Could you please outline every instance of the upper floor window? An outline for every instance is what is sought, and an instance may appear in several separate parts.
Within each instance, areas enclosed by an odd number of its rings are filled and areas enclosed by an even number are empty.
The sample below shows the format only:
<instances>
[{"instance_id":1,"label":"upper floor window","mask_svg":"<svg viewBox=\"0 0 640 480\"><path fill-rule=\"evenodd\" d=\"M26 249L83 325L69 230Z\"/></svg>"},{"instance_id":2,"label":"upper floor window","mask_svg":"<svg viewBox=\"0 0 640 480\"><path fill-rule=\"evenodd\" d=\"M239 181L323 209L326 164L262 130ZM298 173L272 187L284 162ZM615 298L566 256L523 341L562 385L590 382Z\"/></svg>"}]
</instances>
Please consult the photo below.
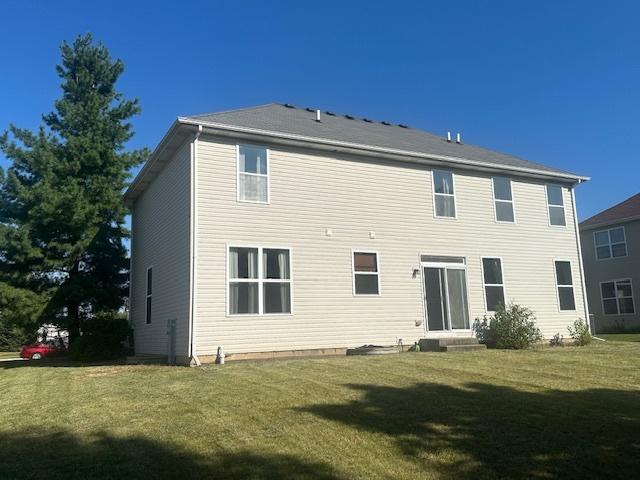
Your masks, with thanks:
<instances>
[{"instance_id":1,"label":"upper floor window","mask_svg":"<svg viewBox=\"0 0 640 480\"><path fill-rule=\"evenodd\" d=\"M601 290L603 309L605 315L635 314L632 284L630 279L625 280L619 280L604 282L601 283Z\"/></svg>"},{"instance_id":2,"label":"upper floor window","mask_svg":"<svg viewBox=\"0 0 640 480\"><path fill-rule=\"evenodd\" d=\"M237 178L237 197L238 201L242 201L260 203L269 203L268 151L266 148L239 145L237 149L237 167L238 171Z\"/></svg>"},{"instance_id":3,"label":"upper floor window","mask_svg":"<svg viewBox=\"0 0 640 480\"><path fill-rule=\"evenodd\" d=\"M146 296L145 319L145 324L151 324L152 318L151 313L152 315L152 304L153 284L152 280L153 278L152 267L147 268L146 285Z\"/></svg>"},{"instance_id":4,"label":"upper floor window","mask_svg":"<svg viewBox=\"0 0 640 480\"><path fill-rule=\"evenodd\" d=\"M377 253L373 252L353 252L353 287L355 295L379 295L380 291L379 286L379 274Z\"/></svg>"},{"instance_id":5,"label":"upper floor window","mask_svg":"<svg viewBox=\"0 0 640 480\"><path fill-rule=\"evenodd\" d=\"M434 202L435 213L435 217L456 218L455 190L454 189L454 175L452 172L433 170L433 177Z\"/></svg>"},{"instance_id":6,"label":"upper floor window","mask_svg":"<svg viewBox=\"0 0 640 480\"><path fill-rule=\"evenodd\" d=\"M576 310L571 265L571 261L555 261L556 282L558 294L559 306L561 311L568 310Z\"/></svg>"},{"instance_id":7,"label":"upper floor window","mask_svg":"<svg viewBox=\"0 0 640 480\"><path fill-rule=\"evenodd\" d=\"M594 232L594 237L596 256L598 260L620 257L625 257L627 253L625 234L624 227L619 227L615 228Z\"/></svg>"},{"instance_id":8,"label":"upper floor window","mask_svg":"<svg viewBox=\"0 0 640 480\"><path fill-rule=\"evenodd\" d=\"M502 177L493 177L493 189L496 221L513 223L515 220L513 200L511 181L510 179Z\"/></svg>"},{"instance_id":9,"label":"upper floor window","mask_svg":"<svg viewBox=\"0 0 640 480\"><path fill-rule=\"evenodd\" d=\"M253 247L230 247L228 261L228 292L229 314L233 315L242 314L280 314L291 313L291 280L290 253L289 249Z\"/></svg>"},{"instance_id":10,"label":"upper floor window","mask_svg":"<svg viewBox=\"0 0 640 480\"><path fill-rule=\"evenodd\" d=\"M548 184L546 187L547 202L549 219L549 224L556 226L566 226L565 211L562 186Z\"/></svg>"}]
</instances>

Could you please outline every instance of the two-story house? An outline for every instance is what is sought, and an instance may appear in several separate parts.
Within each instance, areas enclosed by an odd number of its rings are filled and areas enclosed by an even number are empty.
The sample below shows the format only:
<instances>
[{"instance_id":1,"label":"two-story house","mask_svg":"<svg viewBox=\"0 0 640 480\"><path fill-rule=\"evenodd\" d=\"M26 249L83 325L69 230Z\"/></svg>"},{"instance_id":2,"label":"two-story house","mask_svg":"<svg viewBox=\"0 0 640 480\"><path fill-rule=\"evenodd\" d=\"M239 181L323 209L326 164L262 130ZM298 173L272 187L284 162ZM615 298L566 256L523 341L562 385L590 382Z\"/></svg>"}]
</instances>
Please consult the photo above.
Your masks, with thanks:
<instances>
[{"instance_id":1,"label":"two-story house","mask_svg":"<svg viewBox=\"0 0 640 480\"><path fill-rule=\"evenodd\" d=\"M640 329L640 315L637 310L636 301L640 295L640 194L636 194L624 201L580 223L580 231L589 310L593 317L593 328L596 332L605 333L611 331L634 330Z\"/></svg>"},{"instance_id":2,"label":"two-story house","mask_svg":"<svg viewBox=\"0 0 640 480\"><path fill-rule=\"evenodd\" d=\"M278 103L240 110L177 118L124 196L132 210L132 254L131 315L137 354L164 354L173 347L180 360L212 361L219 347L232 356L272 352L330 353L365 344L411 344L421 338L458 335L471 336L473 320L511 301L531 307L545 336L566 332L567 325L587 315L573 187L587 178L405 126ZM174 334L167 336L167 321L175 322Z\"/></svg>"}]
</instances>

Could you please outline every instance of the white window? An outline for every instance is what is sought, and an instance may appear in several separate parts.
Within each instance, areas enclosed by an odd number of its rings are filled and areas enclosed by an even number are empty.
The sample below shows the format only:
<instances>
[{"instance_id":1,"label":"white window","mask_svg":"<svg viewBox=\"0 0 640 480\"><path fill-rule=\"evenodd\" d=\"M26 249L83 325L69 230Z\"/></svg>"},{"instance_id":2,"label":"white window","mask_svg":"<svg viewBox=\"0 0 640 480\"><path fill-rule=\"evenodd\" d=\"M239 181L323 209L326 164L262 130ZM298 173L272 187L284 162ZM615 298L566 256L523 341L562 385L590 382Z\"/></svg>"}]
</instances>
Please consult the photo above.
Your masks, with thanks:
<instances>
[{"instance_id":1,"label":"white window","mask_svg":"<svg viewBox=\"0 0 640 480\"><path fill-rule=\"evenodd\" d=\"M596 257L599 260L621 257L627 256L627 251L624 226L610 229L594 232L594 238Z\"/></svg>"},{"instance_id":2,"label":"white window","mask_svg":"<svg viewBox=\"0 0 640 480\"><path fill-rule=\"evenodd\" d=\"M635 314L635 309L633 296L632 283L629 278L624 280L617 280L600 283L601 290L603 309L605 315Z\"/></svg>"},{"instance_id":3,"label":"white window","mask_svg":"<svg viewBox=\"0 0 640 480\"><path fill-rule=\"evenodd\" d=\"M153 284L152 280L153 278L152 271L152 267L147 267L146 284L146 296L145 319L145 324L151 324L152 320L152 304Z\"/></svg>"},{"instance_id":4,"label":"white window","mask_svg":"<svg viewBox=\"0 0 640 480\"><path fill-rule=\"evenodd\" d=\"M511 180L503 177L492 177L493 186L495 217L496 221L501 222L514 223L515 221L513 198Z\"/></svg>"},{"instance_id":5,"label":"white window","mask_svg":"<svg viewBox=\"0 0 640 480\"><path fill-rule=\"evenodd\" d=\"M549 224L555 226L566 226L565 212L562 186L548 184L546 187L547 202L549 219Z\"/></svg>"},{"instance_id":6,"label":"white window","mask_svg":"<svg viewBox=\"0 0 640 480\"><path fill-rule=\"evenodd\" d=\"M485 291L486 310L490 312L495 312L500 305L505 306L505 300L504 283L501 260L500 258L482 258L484 291Z\"/></svg>"},{"instance_id":7,"label":"white window","mask_svg":"<svg viewBox=\"0 0 640 480\"><path fill-rule=\"evenodd\" d=\"M228 311L230 315L290 314L292 310L290 250L285 248L239 247L230 247L228 254Z\"/></svg>"},{"instance_id":8,"label":"white window","mask_svg":"<svg viewBox=\"0 0 640 480\"><path fill-rule=\"evenodd\" d=\"M376 252L353 252L352 264L353 278L353 291L354 295L380 295L379 279L378 256Z\"/></svg>"},{"instance_id":9,"label":"white window","mask_svg":"<svg viewBox=\"0 0 640 480\"><path fill-rule=\"evenodd\" d=\"M451 218L456 218L456 208L454 184L454 175L452 172L433 170L433 177L434 208L436 217Z\"/></svg>"},{"instance_id":10,"label":"white window","mask_svg":"<svg viewBox=\"0 0 640 480\"><path fill-rule=\"evenodd\" d=\"M242 201L258 203L269 203L268 150L265 148L239 145L237 148L237 197L238 201Z\"/></svg>"},{"instance_id":11,"label":"white window","mask_svg":"<svg viewBox=\"0 0 640 480\"><path fill-rule=\"evenodd\" d=\"M572 277L571 262L569 261L555 261L555 266L556 282L558 294L559 307L561 311L567 310L572 311L576 310L575 303L573 283Z\"/></svg>"}]
</instances>

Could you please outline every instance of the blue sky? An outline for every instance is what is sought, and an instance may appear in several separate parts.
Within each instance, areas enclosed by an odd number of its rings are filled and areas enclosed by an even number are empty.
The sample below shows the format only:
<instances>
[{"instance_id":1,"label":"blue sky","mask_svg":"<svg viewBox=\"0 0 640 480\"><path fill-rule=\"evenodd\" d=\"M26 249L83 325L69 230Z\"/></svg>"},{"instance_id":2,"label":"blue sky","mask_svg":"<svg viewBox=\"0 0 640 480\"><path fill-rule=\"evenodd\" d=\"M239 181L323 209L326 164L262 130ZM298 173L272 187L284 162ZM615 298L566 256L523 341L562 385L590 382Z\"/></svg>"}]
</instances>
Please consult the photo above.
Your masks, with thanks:
<instances>
[{"instance_id":1,"label":"blue sky","mask_svg":"<svg viewBox=\"0 0 640 480\"><path fill-rule=\"evenodd\" d=\"M127 65L119 86L126 96L140 98L143 113L134 120L136 135L130 146L154 146L176 116L235 108L277 101L403 123L435 133L461 132L465 141L593 177L576 191L581 220L638 192L640 125L640 5L636 2L538 1L342 2L230 1L185 3L141 2L43 2L9 0L3 3L0 37L0 131L10 123L35 129L42 113L50 111L60 90L54 68L59 59L58 44L90 31ZM7 160L0 157L0 165L7 167Z\"/></svg>"}]
</instances>

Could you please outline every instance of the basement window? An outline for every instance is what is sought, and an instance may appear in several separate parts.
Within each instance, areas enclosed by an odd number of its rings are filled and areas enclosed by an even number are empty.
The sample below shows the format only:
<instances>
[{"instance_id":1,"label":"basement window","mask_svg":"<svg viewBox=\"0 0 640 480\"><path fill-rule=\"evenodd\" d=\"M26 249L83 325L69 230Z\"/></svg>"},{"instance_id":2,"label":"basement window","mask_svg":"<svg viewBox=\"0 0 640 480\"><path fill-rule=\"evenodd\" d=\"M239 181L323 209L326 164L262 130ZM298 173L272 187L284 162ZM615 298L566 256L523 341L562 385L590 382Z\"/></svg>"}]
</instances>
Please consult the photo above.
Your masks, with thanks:
<instances>
[{"instance_id":1,"label":"basement window","mask_svg":"<svg viewBox=\"0 0 640 480\"><path fill-rule=\"evenodd\" d=\"M238 145L237 150L237 200L242 202L263 203L269 203L268 150L265 148L242 145Z\"/></svg>"}]
</instances>

